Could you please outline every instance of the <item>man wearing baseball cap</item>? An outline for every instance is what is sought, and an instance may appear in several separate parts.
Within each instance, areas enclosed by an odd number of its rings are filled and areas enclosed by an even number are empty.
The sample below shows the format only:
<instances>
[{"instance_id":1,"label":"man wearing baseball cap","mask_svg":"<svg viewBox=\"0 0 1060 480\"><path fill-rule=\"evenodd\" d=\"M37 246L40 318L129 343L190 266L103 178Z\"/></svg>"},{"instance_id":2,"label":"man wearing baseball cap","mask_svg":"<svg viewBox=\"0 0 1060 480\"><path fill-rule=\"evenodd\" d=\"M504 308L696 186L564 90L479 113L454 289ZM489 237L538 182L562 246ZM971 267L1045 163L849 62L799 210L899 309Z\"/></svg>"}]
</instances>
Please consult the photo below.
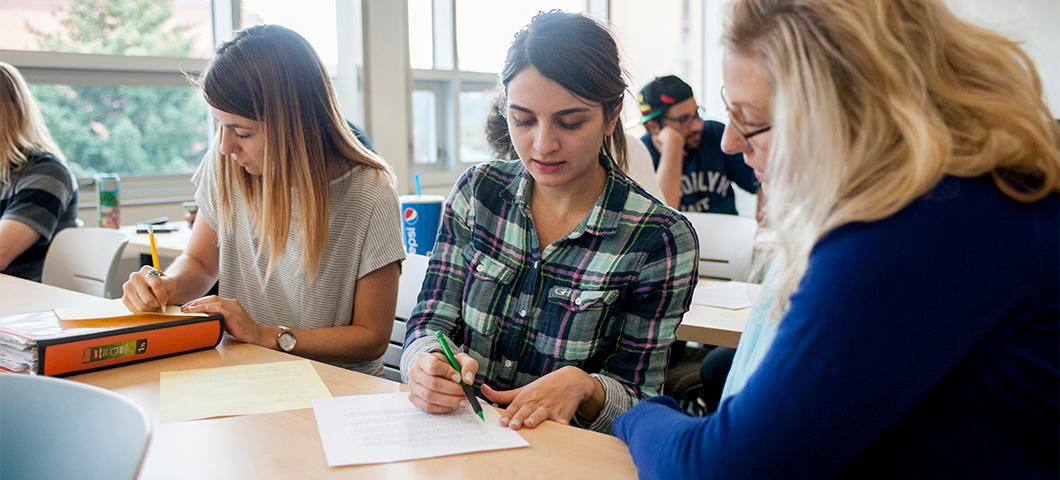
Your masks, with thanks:
<instances>
[{"instance_id":1,"label":"man wearing baseball cap","mask_svg":"<svg viewBox=\"0 0 1060 480\"><path fill-rule=\"evenodd\" d=\"M726 155L720 147L724 123L702 119L702 112L693 95L692 88L678 77L670 75L655 78L643 88L638 96L642 122L647 132L641 139L651 154L665 203L679 211L737 214L732 182L751 193L758 193L759 185L752 169L744 163L742 155Z\"/></svg>"}]
</instances>

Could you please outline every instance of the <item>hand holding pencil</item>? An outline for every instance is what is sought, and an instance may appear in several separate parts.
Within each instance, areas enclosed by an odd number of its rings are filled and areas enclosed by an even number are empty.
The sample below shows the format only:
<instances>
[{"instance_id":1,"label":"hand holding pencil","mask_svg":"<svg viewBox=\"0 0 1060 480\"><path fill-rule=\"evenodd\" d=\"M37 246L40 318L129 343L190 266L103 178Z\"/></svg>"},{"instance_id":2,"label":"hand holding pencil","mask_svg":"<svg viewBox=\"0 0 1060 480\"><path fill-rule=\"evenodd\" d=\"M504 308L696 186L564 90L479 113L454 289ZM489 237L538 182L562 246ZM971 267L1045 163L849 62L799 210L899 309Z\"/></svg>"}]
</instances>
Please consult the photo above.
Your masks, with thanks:
<instances>
[{"instance_id":1,"label":"hand holding pencil","mask_svg":"<svg viewBox=\"0 0 1060 480\"><path fill-rule=\"evenodd\" d=\"M145 266L129 275L129 279L123 286L123 302L130 311L137 312L148 312L157 311L167 304L176 288L176 278L166 277L161 271L158 257L156 241L154 235L153 228L149 227L148 232L152 262L152 266Z\"/></svg>"}]
</instances>

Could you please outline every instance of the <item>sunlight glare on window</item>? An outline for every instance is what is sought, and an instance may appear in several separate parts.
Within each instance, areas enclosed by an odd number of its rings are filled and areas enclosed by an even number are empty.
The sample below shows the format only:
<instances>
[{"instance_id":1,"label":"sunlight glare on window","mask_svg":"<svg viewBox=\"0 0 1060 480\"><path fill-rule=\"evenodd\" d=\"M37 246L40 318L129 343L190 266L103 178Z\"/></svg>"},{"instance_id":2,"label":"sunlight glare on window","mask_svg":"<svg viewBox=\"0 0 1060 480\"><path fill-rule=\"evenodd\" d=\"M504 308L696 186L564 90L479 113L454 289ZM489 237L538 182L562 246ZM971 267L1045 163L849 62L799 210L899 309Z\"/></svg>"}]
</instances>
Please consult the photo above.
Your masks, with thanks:
<instances>
[{"instance_id":1,"label":"sunlight glare on window","mask_svg":"<svg viewBox=\"0 0 1060 480\"><path fill-rule=\"evenodd\" d=\"M508 49L516 33L531 20L537 12L557 9L574 13L582 13L586 11L586 0L456 0L456 31L459 69L464 71L497 72L501 70Z\"/></svg>"},{"instance_id":2,"label":"sunlight glare on window","mask_svg":"<svg viewBox=\"0 0 1060 480\"><path fill-rule=\"evenodd\" d=\"M241 0L243 27L259 24L278 24L293 30L305 38L310 43L325 65L334 70L338 63L336 8L335 0Z\"/></svg>"}]
</instances>

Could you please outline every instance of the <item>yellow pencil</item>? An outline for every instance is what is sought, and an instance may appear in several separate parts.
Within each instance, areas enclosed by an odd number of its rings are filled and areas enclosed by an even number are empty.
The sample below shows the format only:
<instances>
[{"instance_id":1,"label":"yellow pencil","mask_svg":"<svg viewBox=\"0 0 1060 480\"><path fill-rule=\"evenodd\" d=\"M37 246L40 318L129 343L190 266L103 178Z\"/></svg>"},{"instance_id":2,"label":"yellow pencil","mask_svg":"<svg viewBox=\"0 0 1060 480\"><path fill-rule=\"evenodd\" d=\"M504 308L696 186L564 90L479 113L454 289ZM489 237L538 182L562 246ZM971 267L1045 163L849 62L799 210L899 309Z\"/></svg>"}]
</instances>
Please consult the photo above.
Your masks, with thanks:
<instances>
[{"instance_id":1,"label":"yellow pencil","mask_svg":"<svg viewBox=\"0 0 1060 480\"><path fill-rule=\"evenodd\" d=\"M159 262L156 242L153 225L148 225L148 231L150 247L150 251L152 260L153 268L161 273Z\"/></svg>"}]
</instances>

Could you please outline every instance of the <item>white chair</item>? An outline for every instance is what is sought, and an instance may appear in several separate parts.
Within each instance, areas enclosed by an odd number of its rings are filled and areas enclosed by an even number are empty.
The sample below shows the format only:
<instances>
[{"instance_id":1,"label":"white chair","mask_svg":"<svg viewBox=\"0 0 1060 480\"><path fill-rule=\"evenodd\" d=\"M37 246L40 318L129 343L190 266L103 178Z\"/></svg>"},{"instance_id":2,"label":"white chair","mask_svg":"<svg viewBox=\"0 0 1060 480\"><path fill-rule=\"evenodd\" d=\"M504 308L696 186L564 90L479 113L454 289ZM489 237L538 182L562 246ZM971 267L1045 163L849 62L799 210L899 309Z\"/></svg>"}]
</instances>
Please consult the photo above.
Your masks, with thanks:
<instances>
[{"instance_id":1,"label":"white chair","mask_svg":"<svg viewBox=\"0 0 1060 480\"><path fill-rule=\"evenodd\" d=\"M123 279L117 279L114 274L128 239L126 234L117 230L104 228L67 228L55 235L46 255L42 275L42 283L101 297L111 290L111 283Z\"/></svg>"},{"instance_id":2,"label":"white chair","mask_svg":"<svg viewBox=\"0 0 1060 480\"><path fill-rule=\"evenodd\" d=\"M150 437L152 424L144 410L133 402L117 394L98 387L62 379L42 376L0 374L0 478L11 480L27 478L129 479L137 475Z\"/></svg>"},{"instance_id":3,"label":"white chair","mask_svg":"<svg viewBox=\"0 0 1060 480\"><path fill-rule=\"evenodd\" d=\"M403 264L400 278L396 312L396 317L387 349L383 357L384 371L384 377L397 382L401 382L400 367L400 362L406 330L406 322L410 317L415 306L424 280L429 262L429 257L416 254L408 254Z\"/></svg>"},{"instance_id":4,"label":"white chair","mask_svg":"<svg viewBox=\"0 0 1060 480\"><path fill-rule=\"evenodd\" d=\"M700 252L699 276L728 280L746 281L750 273L754 242L757 224L753 219L734 215L703 213L683 213L691 222L698 237Z\"/></svg>"}]
</instances>

